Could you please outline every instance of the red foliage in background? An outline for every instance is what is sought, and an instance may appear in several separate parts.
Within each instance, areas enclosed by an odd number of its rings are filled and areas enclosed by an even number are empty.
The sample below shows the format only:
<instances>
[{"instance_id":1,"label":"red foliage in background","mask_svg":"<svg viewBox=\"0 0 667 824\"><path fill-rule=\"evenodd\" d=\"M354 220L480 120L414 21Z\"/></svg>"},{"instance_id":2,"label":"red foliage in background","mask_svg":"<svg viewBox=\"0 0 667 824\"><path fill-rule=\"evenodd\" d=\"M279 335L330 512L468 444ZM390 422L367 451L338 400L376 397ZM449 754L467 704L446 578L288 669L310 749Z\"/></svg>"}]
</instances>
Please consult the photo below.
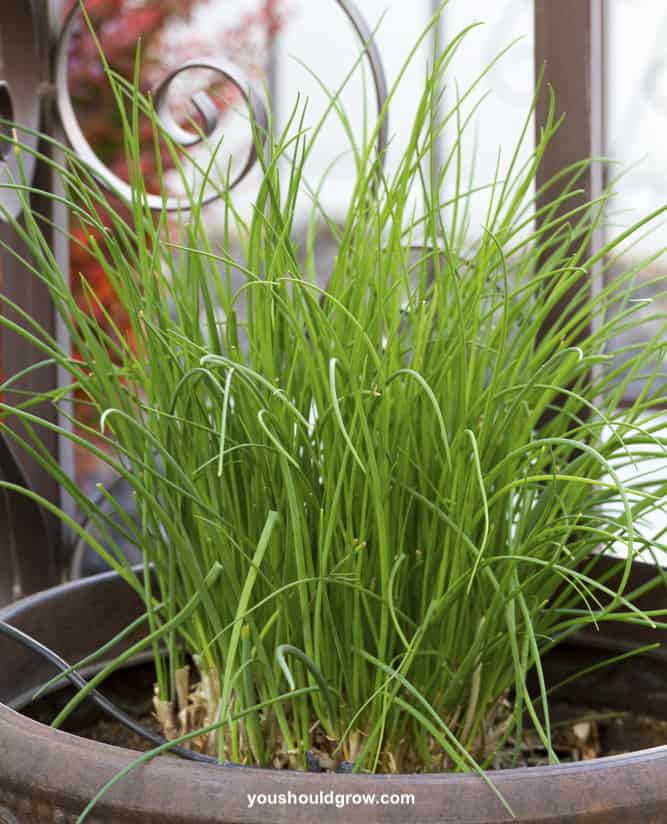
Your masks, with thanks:
<instances>
[{"instance_id":1,"label":"red foliage in background","mask_svg":"<svg viewBox=\"0 0 667 824\"><path fill-rule=\"evenodd\" d=\"M141 65L140 84L143 92L153 88L167 72L191 57L223 54L237 61L252 74L260 67L268 47L281 25L281 0L260 0L257 10L243 13L234 27L216 26L213 5L206 0L89 0L86 5L106 58L113 70L129 79L133 78L138 41L141 41ZM123 145L120 118L93 39L83 28L70 54L70 89L82 129L100 159L120 177L127 180L128 174ZM72 230L71 257L72 287L80 306L86 307L82 279L97 296L121 332L129 335L129 324L116 300L102 268L86 250L89 245L89 232L74 226ZM211 24L204 44L194 37L164 46L171 26L178 22L188 23L199 7L209 5ZM147 120L141 127L141 137L145 145L139 158L148 190L158 190L157 168L151 123ZM166 151L162 159L164 170L170 167L171 157ZM108 326L101 311L93 310L102 326ZM240 5L241 0L227 0Z\"/></svg>"}]
</instances>

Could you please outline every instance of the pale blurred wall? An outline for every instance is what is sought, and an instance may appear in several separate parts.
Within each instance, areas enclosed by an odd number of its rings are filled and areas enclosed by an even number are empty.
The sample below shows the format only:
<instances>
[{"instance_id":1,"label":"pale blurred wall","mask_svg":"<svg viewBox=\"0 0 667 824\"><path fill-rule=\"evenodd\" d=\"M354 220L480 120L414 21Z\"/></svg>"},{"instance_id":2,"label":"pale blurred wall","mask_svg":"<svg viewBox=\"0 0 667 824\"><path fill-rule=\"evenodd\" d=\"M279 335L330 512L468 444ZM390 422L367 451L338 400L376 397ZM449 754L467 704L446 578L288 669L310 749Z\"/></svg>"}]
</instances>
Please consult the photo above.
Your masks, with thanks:
<instances>
[{"instance_id":1,"label":"pale blurred wall","mask_svg":"<svg viewBox=\"0 0 667 824\"><path fill-rule=\"evenodd\" d=\"M627 223L667 202L667 4L662 0L604 0L608 23L607 34L606 136L608 156L618 162L617 171L625 171L617 187L618 193L614 205L620 222ZM635 257L645 256L667 245L667 225L663 224L655 233L645 239L633 253Z\"/></svg>"},{"instance_id":2,"label":"pale blurred wall","mask_svg":"<svg viewBox=\"0 0 667 824\"><path fill-rule=\"evenodd\" d=\"M480 86L474 99L493 87L495 92L485 103L477 121L480 147L476 172L480 181L493 177L499 144L504 146L506 156L514 145L520 124L527 112L534 84L532 0L480 0L474 3L453 0L443 15L439 36L442 44L472 22L484 22L477 30L471 32L447 76L446 107L456 100L456 89L463 91L484 66L503 48L516 39L522 37ZM337 88L359 53L359 47L343 14L333 0L291 0L289 21L278 43L279 101L280 120L284 123L296 99L297 90L309 98L309 122L314 124L327 105L318 83L296 60L303 61L329 88ZM414 44L430 18L435 5L432 0L361 0L358 4L376 35L385 64L390 87L394 83ZM426 62L432 54L433 40L427 38L405 74L392 103L390 121L392 144L389 155L390 170L406 145L422 85ZM354 165L351 157L341 158L323 193L325 204L334 214L343 216L354 179ZM347 143L342 128L332 121L324 129L308 168L311 178L318 180ZM363 126L363 85L358 73L342 96L352 123L360 132ZM472 219L481 226L484 211L481 205ZM442 149L445 154L449 147L445 136ZM525 152L532 148L532 133ZM472 149L473 135L471 131L469 144Z\"/></svg>"}]
</instances>

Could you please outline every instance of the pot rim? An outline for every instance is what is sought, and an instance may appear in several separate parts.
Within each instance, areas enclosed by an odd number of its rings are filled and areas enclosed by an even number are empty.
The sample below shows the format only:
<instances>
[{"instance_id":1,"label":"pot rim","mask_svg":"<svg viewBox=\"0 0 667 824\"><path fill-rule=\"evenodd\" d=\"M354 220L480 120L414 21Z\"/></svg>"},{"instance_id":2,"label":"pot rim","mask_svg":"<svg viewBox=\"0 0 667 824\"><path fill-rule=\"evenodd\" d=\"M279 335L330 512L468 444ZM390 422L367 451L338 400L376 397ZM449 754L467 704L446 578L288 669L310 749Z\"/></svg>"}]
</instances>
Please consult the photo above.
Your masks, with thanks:
<instances>
[{"instance_id":1,"label":"pot rim","mask_svg":"<svg viewBox=\"0 0 667 824\"><path fill-rule=\"evenodd\" d=\"M312 821L313 807L289 805L248 807L249 794L266 793L413 794L416 804L408 809L423 823L439 821L494 822L564 821L606 822L623 814L626 823L651 821L667 809L667 745L629 753L564 764L489 771L489 778L512 807L516 817L512 820L493 793L475 773L445 773L384 775L319 774L285 770L227 767L189 762L185 764L171 757L158 756L121 780L101 802L94 815L131 810L141 817L112 819L126 821L223 822ZM79 810L109 778L138 757L137 751L85 739L34 721L0 703L0 739L7 744L0 750L0 813L3 801L3 786L53 799L67 809ZM123 581L112 571L33 594L1 610L0 619L18 626L54 605L71 603L78 593L88 595ZM344 813L344 821L405 821L404 806L372 806L315 807L319 821L339 820L328 815ZM174 792L185 785L207 800L199 812L183 806L183 794L192 800L190 792ZM54 779L55 767L67 763L68 787ZM170 817L165 818L165 798L169 798Z\"/></svg>"}]
</instances>

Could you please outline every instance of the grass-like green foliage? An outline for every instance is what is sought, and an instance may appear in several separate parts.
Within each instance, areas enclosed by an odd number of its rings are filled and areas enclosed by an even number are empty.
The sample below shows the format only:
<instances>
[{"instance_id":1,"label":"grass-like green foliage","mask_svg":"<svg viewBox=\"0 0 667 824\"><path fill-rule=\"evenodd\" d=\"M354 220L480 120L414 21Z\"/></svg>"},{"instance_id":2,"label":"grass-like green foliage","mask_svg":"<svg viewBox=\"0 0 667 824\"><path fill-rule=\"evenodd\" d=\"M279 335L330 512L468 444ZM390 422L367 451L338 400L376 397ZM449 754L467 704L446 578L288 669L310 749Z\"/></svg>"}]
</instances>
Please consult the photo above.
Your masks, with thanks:
<instances>
[{"instance_id":1,"label":"grass-like green foliage","mask_svg":"<svg viewBox=\"0 0 667 824\"><path fill-rule=\"evenodd\" d=\"M609 197L585 204L577 187L589 161L564 171L538 195L555 194L539 211L533 187L540 160L559 125L552 115L528 163L518 164L519 148L531 129L530 112L516 150L485 188L473 190L461 172L474 86L443 114L437 104L463 33L443 50L426 77L408 146L393 173L384 174L376 156L374 128L357 144L336 93L328 110L347 125L358 173L344 226L329 225L338 247L326 292L315 283L314 237L326 217L301 172L319 129L306 129L305 105L299 104L282 135L269 138L252 218L245 222L225 192L224 243L211 243L195 191L172 244L165 241L166 215L150 215L136 162L130 221L110 210L112 225L96 255L132 321L136 350L120 336L109 336L77 305L28 204L23 235L34 256L33 275L45 282L84 362L76 362L29 319L1 322L40 344L45 359L62 365L99 413L105 450L94 431L63 432L107 461L133 486L139 524L118 510L124 532L155 570L158 596L132 572L111 537L109 516L79 491L42 448L32 399L1 410L25 425L15 438L47 465L104 537L88 539L146 600L151 644L169 651L156 662L160 699L174 700L185 653L195 655L216 686L209 724L226 729L217 746L226 757L267 766L278 750L293 753L303 767L315 722L362 771L466 769L492 764L492 754L529 713L551 755L547 694L539 662L547 649L581 628L612 620L650 624L662 617L642 614L626 584L636 554L664 548L658 538L649 545L635 530L641 518L665 506L667 478L645 479L646 462L666 454L653 404L665 397L659 366L665 352L665 335L644 346L628 347L622 366L606 353L610 340L637 323L633 270L592 294L592 273L616 265L620 248L648 227L649 217L593 255L589 250ZM62 173L70 206L83 222L102 231L97 211L106 201L98 183L76 157L69 156ZM150 103L110 76L124 113L127 156L137 158L136 114ZM314 203L307 248L295 245L296 200L307 190ZM610 574L596 575L596 559L619 544L627 553ZM471 198L484 196L489 207L482 233L469 226ZM439 170L430 161L433 142L445 130L449 152ZM644 388L634 406L618 408L625 388L640 377ZM233 266L243 270L247 283L235 293L230 286ZM509 721L498 708L507 694L515 700ZM526 678L536 669L541 687L530 695ZM242 256L232 260L232 237L240 238ZM628 482L617 475L624 465L637 468ZM247 301L247 318L236 312L241 298ZM569 312L558 311L565 294L571 299Z\"/></svg>"}]
</instances>

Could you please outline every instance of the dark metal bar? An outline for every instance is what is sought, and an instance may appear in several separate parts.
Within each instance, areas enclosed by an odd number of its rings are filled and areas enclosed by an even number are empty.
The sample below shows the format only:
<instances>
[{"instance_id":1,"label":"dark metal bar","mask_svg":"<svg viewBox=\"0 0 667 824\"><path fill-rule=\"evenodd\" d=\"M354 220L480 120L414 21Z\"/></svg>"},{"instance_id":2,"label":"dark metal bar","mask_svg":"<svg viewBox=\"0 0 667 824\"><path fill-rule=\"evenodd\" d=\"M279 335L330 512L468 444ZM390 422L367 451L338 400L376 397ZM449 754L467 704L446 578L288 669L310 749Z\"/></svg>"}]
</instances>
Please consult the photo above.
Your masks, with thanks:
<instances>
[{"instance_id":1,"label":"dark metal bar","mask_svg":"<svg viewBox=\"0 0 667 824\"><path fill-rule=\"evenodd\" d=\"M31 102L39 101L39 125L44 131L53 133L54 126L49 93L53 15L57 3L49 5L49 0L7 0L2 13L4 62L1 73L9 79L8 88L20 108L22 98L29 94ZM0 602L49 586L58 580L61 528L54 517L46 517L46 531L43 519L16 494L7 492L0 503L0 579ZM11 254L3 252L1 262L4 294L29 314L50 334L62 341L64 333L56 320L53 304L47 289ZM20 336L4 329L0 343L4 376L9 377L45 358L39 350L27 344ZM31 457L12 448L14 463L34 491L56 505L62 504L58 483ZM55 388L59 379L57 367L43 367L22 378L13 388L30 393L40 393ZM33 209L50 223L67 228L67 212L61 207L55 207L52 199L35 195L32 199ZM68 269L68 243L45 222L43 229L64 272ZM32 179L36 187L45 191L55 191L60 183L46 163L38 163ZM42 428L39 434L42 442L53 456L69 465L68 453L54 433ZM16 232L5 224L0 224L2 239L21 256L30 261L30 255ZM49 422L58 422L58 412L50 403L43 403L32 410ZM53 150L42 141L39 149L54 158ZM21 424L8 419L7 424L21 432ZM19 397L8 393L4 400L10 404ZM10 319L14 314L6 305L2 310Z\"/></svg>"},{"instance_id":2,"label":"dark metal bar","mask_svg":"<svg viewBox=\"0 0 667 824\"><path fill-rule=\"evenodd\" d=\"M275 37L275 32L280 24L273 4L268 0L264 0L264 5L266 20L267 61L266 66L266 80L270 104L275 118L280 109L279 91L280 87L280 67L281 45L279 41L279 35Z\"/></svg>"},{"instance_id":3,"label":"dark metal bar","mask_svg":"<svg viewBox=\"0 0 667 824\"><path fill-rule=\"evenodd\" d=\"M564 124L554 138L544 158L537 180L538 187L545 183L556 173L567 166L589 157L601 157L603 148L603 0L559 0L558 4L549 0L535 0L535 49L536 75L545 67L544 87L536 110L536 128L538 136L547 119L549 103L548 85L555 89L557 114L565 114ZM578 185L584 190L582 198L592 199L600 194L603 184L602 163L594 163ZM556 190L552 190L548 198L552 200Z\"/></svg>"},{"instance_id":4,"label":"dark metal bar","mask_svg":"<svg viewBox=\"0 0 667 824\"><path fill-rule=\"evenodd\" d=\"M39 576L43 573L42 554L48 543L48 534L43 510L30 498L3 487L0 491L0 558L2 562L0 569L0 605L8 603L19 598L24 590L31 591L40 588L42 582ZM0 433L0 479L17 487L24 487L26 483L25 477L11 450ZM36 559L31 558L34 551ZM26 559L25 547L28 547Z\"/></svg>"},{"instance_id":5,"label":"dark metal bar","mask_svg":"<svg viewBox=\"0 0 667 824\"><path fill-rule=\"evenodd\" d=\"M585 159L602 157L604 136L603 127L603 82L604 64L603 31L603 0L535 0L535 55L536 77L544 69L544 79L536 110L536 132L537 140L548 118L551 88L555 94L556 116L565 115L564 121L548 147L537 175L536 184L538 191L562 170ZM572 311L573 306L579 307L599 289L600 273L593 268L583 295L580 284L575 284L557 303L546 318L543 330L562 323ZM568 199L561 209L561 215L583 203L599 197L603 189L603 167L601 162L593 162L577 181L576 188L582 192L579 196ZM552 186L538 198L537 209L554 201L570 182L567 175L561 182ZM598 232L593 238L590 253L599 249L602 238ZM580 332L580 340L590 335L593 328L590 322Z\"/></svg>"},{"instance_id":6,"label":"dark metal bar","mask_svg":"<svg viewBox=\"0 0 667 824\"><path fill-rule=\"evenodd\" d=\"M431 38L432 54L429 59L434 59L440 52L446 42L445 13L442 13L433 27L431 34ZM436 175L440 173L446 156L445 137L442 132L435 142L432 149L432 164L435 171ZM441 0L430 0L430 4L429 13L431 18L435 17L442 5ZM442 99L437 103L437 118L439 122L445 114Z\"/></svg>"}]
</instances>

